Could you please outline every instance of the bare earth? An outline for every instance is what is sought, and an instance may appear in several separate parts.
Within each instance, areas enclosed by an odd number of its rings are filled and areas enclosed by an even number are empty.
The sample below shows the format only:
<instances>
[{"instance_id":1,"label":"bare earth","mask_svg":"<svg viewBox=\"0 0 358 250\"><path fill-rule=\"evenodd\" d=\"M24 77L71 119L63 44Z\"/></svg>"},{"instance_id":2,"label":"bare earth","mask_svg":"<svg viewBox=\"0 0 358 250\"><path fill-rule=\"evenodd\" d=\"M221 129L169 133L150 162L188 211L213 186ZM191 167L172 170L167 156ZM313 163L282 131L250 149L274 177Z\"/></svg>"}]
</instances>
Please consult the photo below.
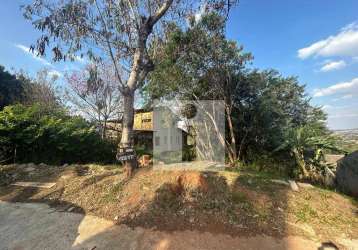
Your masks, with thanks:
<instances>
[{"instance_id":1,"label":"bare earth","mask_svg":"<svg viewBox=\"0 0 358 250\"><path fill-rule=\"evenodd\" d=\"M294 236L278 239L269 236L241 237L232 237L227 235L221 234L214 235L210 233L202 233L195 231L172 232L168 233L137 227L132 229L124 225L115 225L110 221L93 216L76 213L64 212L50 208L47 204L33 203L16 203L0 202L0 235L1 249L87 249L156 249L160 250L171 249L243 249L247 250L252 249L317 249L321 244L317 242L300 237Z\"/></svg>"},{"instance_id":2,"label":"bare earth","mask_svg":"<svg viewBox=\"0 0 358 250\"><path fill-rule=\"evenodd\" d=\"M170 171L154 170L150 168L138 170L129 181L124 181L124 172L116 166L84 165L74 165L64 167L28 164L0 166L0 249L127 249L279 249L338 249L321 247L333 244L340 249L358 249L358 204L356 200L336 192L309 185L300 185L299 192L292 191L289 186L271 180L284 177L264 175L253 172L237 172L221 171L217 172L197 171ZM21 183L56 183L46 188L13 185Z\"/></svg>"}]
</instances>

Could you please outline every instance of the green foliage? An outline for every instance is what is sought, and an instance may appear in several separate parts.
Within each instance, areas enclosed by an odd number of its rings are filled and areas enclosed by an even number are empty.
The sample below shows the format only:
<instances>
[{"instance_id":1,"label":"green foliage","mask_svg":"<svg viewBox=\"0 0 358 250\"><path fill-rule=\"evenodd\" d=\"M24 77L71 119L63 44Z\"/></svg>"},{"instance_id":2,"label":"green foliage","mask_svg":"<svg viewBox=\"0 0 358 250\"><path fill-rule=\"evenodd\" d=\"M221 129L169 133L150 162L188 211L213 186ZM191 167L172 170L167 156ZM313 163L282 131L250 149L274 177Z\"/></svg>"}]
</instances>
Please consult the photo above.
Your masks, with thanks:
<instances>
[{"instance_id":1,"label":"green foliage","mask_svg":"<svg viewBox=\"0 0 358 250\"><path fill-rule=\"evenodd\" d=\"M158 67L150 74L149 81L144 90L147 97L168 99L173 98L196 100L224 100L227 109L225 115L231 119L233 126L233 133L226 131L227 141L231 142L234 136L236 145L230 149L236 149L238 160L233 163L241 162L250 165L257 164L261 168L279 168L286 167L288 171L279 172L290 174L295 171L295 157L289 157L292 150L288 147L281 147L288 141L293 145L295 140L307 140L303 138L299 138L292 132L298 132L300 127L305 127L314 134L307 135L310 139L302 146L304 150L311 150L311 144L315 144L314 149L323 148L329 148L334 149L332 138L327 138L328 132L325 126L326 116L321 109L310 105L310 101L305 92L305 86L300 84L296 77L285 77L275 70L250 70L245 66L252 58L250 53L245 53L242 47L225 38L225 23L221 17L214 14L208 14L198 23L191 26L185 30L173 25L170 29L165 45L155 49ZM270 164L274 161L286 162L284 164ZM228 122L225 127L228 131Z\"/></svg>"},{"instance_id":2,"label":"green foliage","mask_svg":"<svg viewBox=\"0 0 358 250\"><path fill-rule=\"evenodd\" d=\"M322 172L326 166L321 160L324 150L328 150L336 152L342 152L337 143L337 137L329 133L320 123L321 122L317 122L294 128L288 129L285 137L285 141L277 148L273 151L287 150L290 152L296 161L297 165L299 168L299 173L302 177L307 178L315 174L322 174Z\"/></svg>"},{"instance_id":3,"label":"green foliage","mask_svg":"<svg viewBox=\"0 0 358 250\"><path fill-rule=\"evenodd\" d=\"M16 76L6 71L5 71L4 67L0 65L0 110L4 108L5 106L21 102L23 100L24 96L24 85L22 81L18 79L16 79Z\"/></svg>"},{"instance_id":4,"label":"green foliage","mask_svg":"<svg viewBox=\"0 0 358 250\"><path fill-rule=\"evenodd\" d=\"M81 117L73 117L69 116L61 109L55 109L50 112L38 104L28 107L19 104L5 107L0 113L0 139L1 161L14 162L31 162L38 163L42 162L51 164L72 163L99 162L110 162L114 161L114 145L102 140L93 127Z\"/></svg>"}]
</instances>

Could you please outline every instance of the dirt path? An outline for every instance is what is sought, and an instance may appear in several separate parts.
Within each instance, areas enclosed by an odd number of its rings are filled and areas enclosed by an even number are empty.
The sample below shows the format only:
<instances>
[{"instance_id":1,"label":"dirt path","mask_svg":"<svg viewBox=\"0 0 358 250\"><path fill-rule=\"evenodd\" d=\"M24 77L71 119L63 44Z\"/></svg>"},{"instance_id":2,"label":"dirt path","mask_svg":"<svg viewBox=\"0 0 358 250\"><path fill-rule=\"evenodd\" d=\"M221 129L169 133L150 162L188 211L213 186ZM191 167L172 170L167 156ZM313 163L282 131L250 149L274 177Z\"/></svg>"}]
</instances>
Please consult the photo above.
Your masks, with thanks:
<instances>
[{"instance_id":1,"label":"dirt path","mask_svg":"<svg viewBox=\"0 0 358 250\"><path fill-rule=\"evenodd\" d=\"M13 250L28 249L137 249L228 249L301 249L317 249L322 244L313 241L298 237L289 237L281 239L277 239L266 236L259 236L246 238L234 237L222 234L216 235L208 233L201 233L194 231L185 231L168 233L140 228L139 227L132 229L124 225L116 226L112 222L97 217L75 213L63 212L57 208L56 210L45 204L33 203L9 203L0 201L0 249L9 249ZM352 247L354 243L348 242Z\"/></svg>"}]
</instances>

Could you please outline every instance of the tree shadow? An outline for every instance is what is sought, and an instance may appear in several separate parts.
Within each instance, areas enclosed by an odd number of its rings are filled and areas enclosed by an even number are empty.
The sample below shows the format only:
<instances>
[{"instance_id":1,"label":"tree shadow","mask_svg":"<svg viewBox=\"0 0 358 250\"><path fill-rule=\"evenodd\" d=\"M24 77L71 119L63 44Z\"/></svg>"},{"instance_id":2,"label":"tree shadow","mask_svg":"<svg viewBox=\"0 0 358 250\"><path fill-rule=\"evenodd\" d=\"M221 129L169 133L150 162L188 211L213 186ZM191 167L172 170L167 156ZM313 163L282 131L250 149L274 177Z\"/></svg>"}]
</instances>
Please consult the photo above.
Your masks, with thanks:
<instances>
[{"instance_id":1,"label":"tree shadow","mask_svg":"<svg viewBox=\"0 0 358 250\"><path fill-rule=\"evenodd\" d=\"M237 249L249 244L259 248L242 248L245 249L262 249L269 246L260 245L260 240L264 245L264 240L260 239L256 242L249 240L240 247L234 239L239 236L241 240L251 239L246 237L253 237L264 234L275 238L284 236L286 231L285 210L288 206L285 202L287 188L272 186L254 178L237 178L230 183L225 177L215 172L202 172L198 174L182 174L173 182L163 183L156 191L154 198L145 208L135 207L123 218L119 222L117 227L113 227L81 243L78 247L89 247L96 246L113 248L100 240L113 237L119 249L129 249L128 241L136 241L134 249ZM283 243L276 249L291 249ZM230 242L226 235L231 235L234 242ZM150 232L150 237L144 232ZM129 236L123 238L123 234ZM273 239L272 243L276 244Z\"/></svg>"},{"instance_id":2,"label":"tree shadow","mask_svg":"<svg viewBox=\"0 0 358 250\"><path fill-rule=\"evenodd\" d=\"M218 239L224 235L230 235L234 238L253 237L263 235L282 238L290 234L292 227L287 224L289 192L293 192L287 187L279 184L273 185L270 179L257 175L239 175L232 179L217 172L203 172L183 171L175 180L166 182L158 187L153 198L146 206L133 207L124 217L119 219L116 225L108 221L104 222L96 219L92 216L85 216L85 210L81 207L70 202L60 201L65 188L58 188L39 199L34 198L39 188L23 188L13 196L9 196L7 202L25 202L46 203L51 207L52 213L72 211L78 214L74 219L66 221L70 224L64 226L67 233L59 234L68 244L66 249L108 249L114 248L125 249L135 248L140 249L170 249L180 243L180 238L172 238L170 232L179 232L184 238L187 232L199 232L202 238L197 241L182 243L182 246L189 246L193 248L201 248L199 241L208 237L208 233ZM95 181L99 181L111 174L104 174L95 176ZM291 245L284 243L277 249L290 249ZM86 237L81 236L81 232L87 232L93 229L93 233ZM24 223L25 231L32 227L28 223ZM92 185L91 181L86 179L83 185ZM327 242L323 242L319 249L325 249ZM87 175L87 168L78 174ZM54 180L55 176L49 176L47 180ZM142 171L153 171L149 168ZM61 170L56 178L60 178ZM57 240L52 248L56 248ZM1 225L4 218L0 218ZM216 242L209 242L214 246ZM122 185L127 185L126 180ZM46 235L53 231L49 230ZM47 237L54 237L52 234Z\"/></svg>"},{"instance_id":3,"label":"tree shadow","mask_svg":"<svg viewBox=\"0 0 358 250\"><path fill-rule=\"evenodd\" d=\"M203 172L193 176L178 178L174 183L165 183L158 188L152 201L144 208L134 207L120 222L131 227L141 227L159 230L160 231L172 231L195 230L200 232L221 233L229 234L233 236L244 236L262 234L283 237L286 227L284 212L287 206L285 203L285 197L286 189L274 188L268 185L266 187L253 178L249 181L250 184L239 178L229 184L226 178L220 175L216 172ZM258 189L253 191L254 187Z\"/></svg>"}]
</instances>

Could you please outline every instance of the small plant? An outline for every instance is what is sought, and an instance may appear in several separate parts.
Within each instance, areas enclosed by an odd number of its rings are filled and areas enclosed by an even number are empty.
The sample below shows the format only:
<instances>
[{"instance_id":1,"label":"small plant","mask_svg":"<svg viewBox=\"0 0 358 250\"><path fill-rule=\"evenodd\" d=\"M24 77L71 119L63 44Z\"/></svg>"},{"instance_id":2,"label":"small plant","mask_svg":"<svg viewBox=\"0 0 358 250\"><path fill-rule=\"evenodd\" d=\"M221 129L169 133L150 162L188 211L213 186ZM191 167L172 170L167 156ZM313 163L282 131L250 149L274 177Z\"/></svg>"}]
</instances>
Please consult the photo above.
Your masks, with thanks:
<instances>
[{"instance_id":1,"label":"small plant","mask_svg":"<svg viewBox=\"0 0 358 250\"><path fill-rule=\"evenodd\" d=\"M235 204L244 203L248 203L248 199L245 193L237 191L233 191L232 194L232 200Z\"/></svg>"},{"instance_id":2,"label":"small plant","mask_svg":"<svg viewBox=\"0 0 358 250\"><path fill-rule=\"evenodd\" d=\"M115 184L111 187L110 188L108 193L103 196L102 200L107 203L109 203L114 202L118 200L118 197L120 193L123 189L123 185L122 183L119 183Z\"/></svg>"},{"instance_id":3,"label":"small plant","mask_svg":"<svg viewBox=\"0 0 358 250\"><path fill-rule=\"evenodd\" d=\"M298 209L295 214L295 215L297 219L297 223L298 221L306 223L310 221L314 218L317 217L317 213L308 203L304 203L303 206Z\"/></svg>"}]
</instances>

